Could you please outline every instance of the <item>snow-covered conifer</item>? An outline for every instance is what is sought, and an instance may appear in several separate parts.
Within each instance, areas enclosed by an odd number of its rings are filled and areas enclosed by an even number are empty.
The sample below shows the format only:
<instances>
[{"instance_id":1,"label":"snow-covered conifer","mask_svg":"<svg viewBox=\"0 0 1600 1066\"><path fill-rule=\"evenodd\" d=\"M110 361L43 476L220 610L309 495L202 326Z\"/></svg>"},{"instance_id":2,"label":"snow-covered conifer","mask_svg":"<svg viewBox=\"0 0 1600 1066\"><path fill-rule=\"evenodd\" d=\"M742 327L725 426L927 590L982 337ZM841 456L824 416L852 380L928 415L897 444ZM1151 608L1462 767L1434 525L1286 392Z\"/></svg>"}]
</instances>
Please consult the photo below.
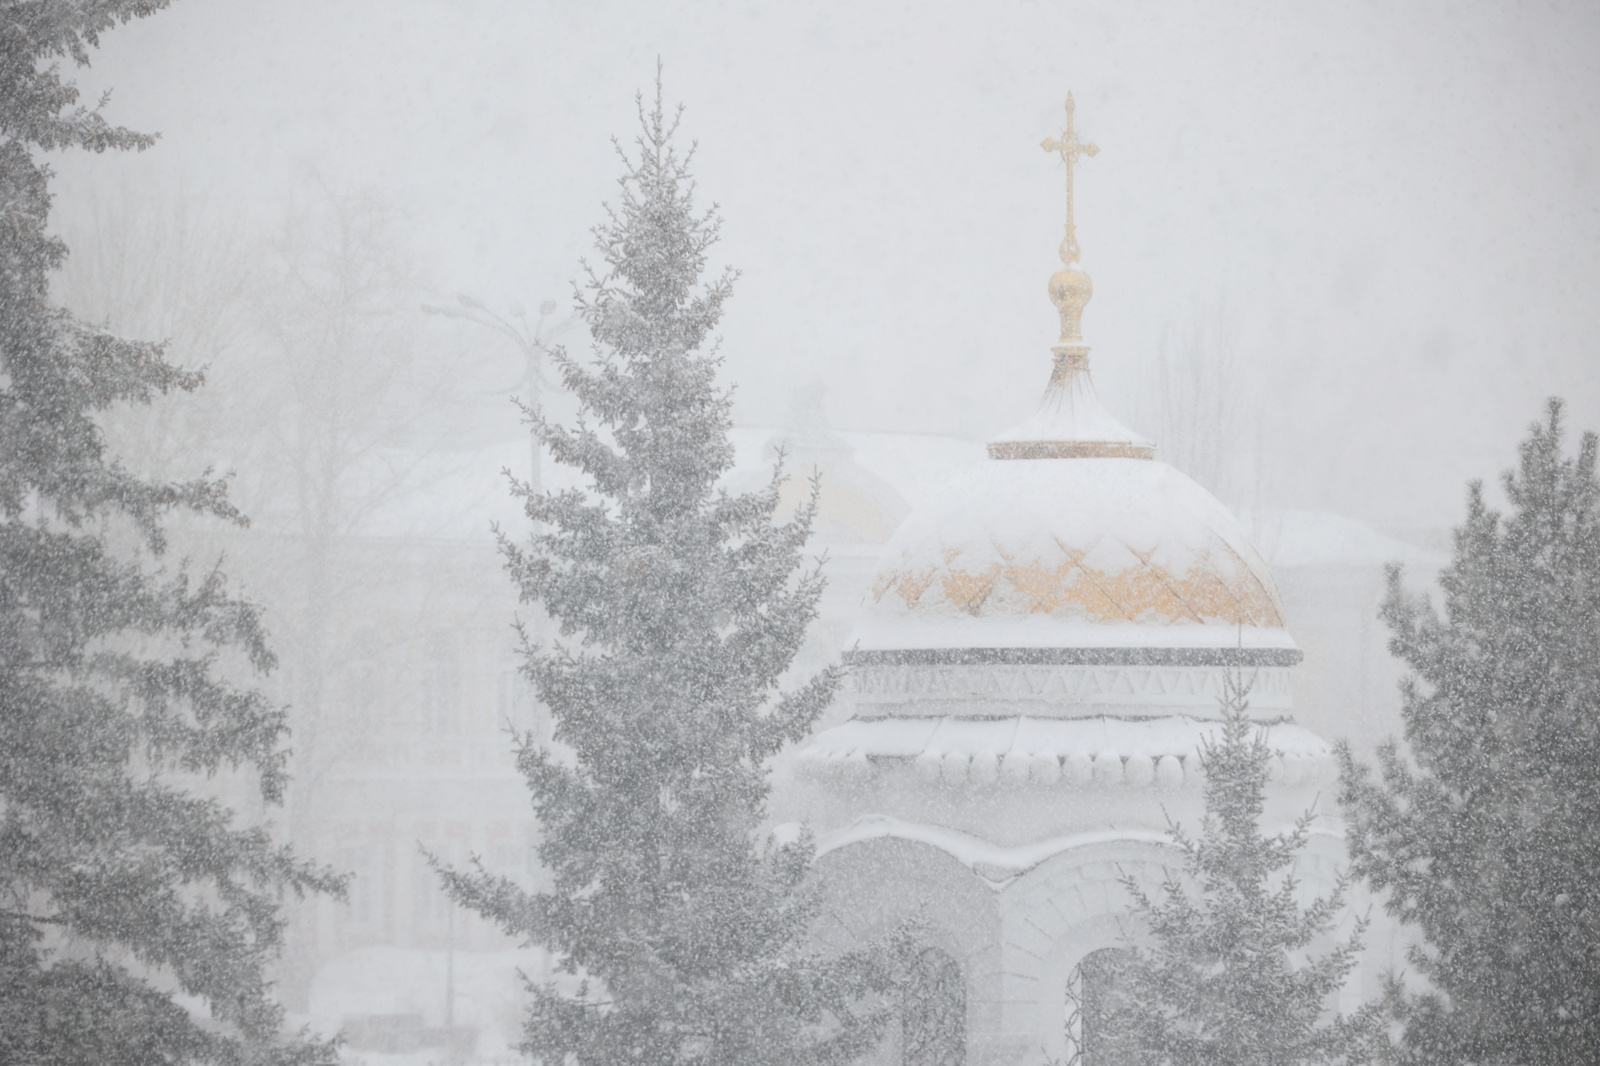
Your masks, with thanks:
<instances>
[{"instance_id":1,"label":"snow-covered conifer","mask_svg":"<svg viewBox=\"0 0 1600 1066\"><path fill-rule=\"evenodd\" d=\"M1506 517L1486 506L1480 483L1469 486L1466 521L1455 531L1453 562L1441 575L1442 618L1425 598L1405 592L1399 569L1391 569L1383 616L1392 631L1391 650L1413 671L1402 687L1405 752L1392 742L1379 751L1380 781L1344 752L1343 798L1351 820L1349 839L1356 872L1387 893L1388 911L1420 930L1424 943L1409 958L1432 988L1395 991L1393 1003L1406 1024L1401 1052L1406 1061L1550 1066L1600 1062L1600 708L1600 488L1596 481L1597 437L1585 432L1576 459L1563 455L1561 403L1551 400L1547 417L1520 446L1520 467L1503 475L1511 511Z\"/></svg>"},{"instance_id":2,"label":"snow-covered conifer","mask_svg":"<svg viewBox=\"0 0 1600 1066\"><path fill-rule=\"evenodd\" d=\"M100 0L94 3L9 3L0 16L0 424L0 1063L310 1063L331 1058L329 1045L280 1037L282 1017L264 973L281 939L280 892L338 888L338 880L312 870L195 786L208 775L237 773L270 804L283 794L285 712L254 689L239 687L219 668L225 659L264 672L273 662L254 606L230 595L220 570L163 569L163 520L182 511L240 522L219 480L168 482L137 476L109 455L99 418L111 408L199 387L201 375L165 363L159 346L124 340L81 323L49 302L49 277L67 251L46 229L50 200L45 151L145 149L153 138L109 125L98 109L77 107L77 90L59 76L62 59L84 65L102 33L165 6L164 0Z\"/></svg>"},{"instance_id":3,"label":"snow-covered conifer","mask_svg":"<svg viewBox=\"0 0 1600 1066\"><path fill-rule=\"evenodd\" d=\"M523 1049L547 1064L794 1064L850 1061L877 1039L887 1016L859 998L886 976L867 956L824 961L804 949L815 898L805 887L811 851L808 840L762 844L760 833L768 789L767 762L784 744L800 738L833 696L839 674L830 669L783 693L778 688L816 613L823 578L802 559L816 503L775 521L781 470L763 492L729 495L716 485L733 463L728 394L716 385L717 357L703 350L730 293L731 273L703 285L701 278L720 223L714 211L696 211L686 158L672 147L676 121L662 113L659 80L652 110L641 100L637 157L626 154L619 202L595 233L604 269L590 268L577 302L595 343L595 361L584 365L559 349L551 354L583 414L570 429L529 414L551 457L584 473L589 489L524 493L534 532L520 545L503 536L501 545L524 602L542 606L560 630L553 650L525 642L526 670L553 719L556 751L524 741L519 757L542 828L540 856L555 882L549 891L530 894L508 879L479 872L444 872L454 897L516 934L547 947L586 984L576 996L554 986L534 988Z\"/></svg>"},{"instance_id":4,"label":"snow-covered conifer","mask_svg":"<svg viewBox=\"0 0 1600 1066\"><path fill-rule=\"evenodd\" d=\"M1374 1010L1325 1020L1330 1000L1356 963L1366 922L1356 918L1343 940L1331 940L1344 915L1344 885L1302 907L1292 867L1304 848L1314 812L1305 813L1292 831L1268 835L1260 827L1271 752L1261 726L1247 717L1247 686L1231 675L1225 691L1222 724L1215 739L1203 747L1205 817L1199 835L1191 838L1176 824L1168 832L1184 858L1153 899L1131 876L1123 882L1134 898L1134 922L1147 937L1135 940L1109 968L1116 992L1112 1011L1100 1024L1107 1061L1130 1066L1300 1066L1365 1062L1376 1034Z\"/></svg>"}]
</instances>

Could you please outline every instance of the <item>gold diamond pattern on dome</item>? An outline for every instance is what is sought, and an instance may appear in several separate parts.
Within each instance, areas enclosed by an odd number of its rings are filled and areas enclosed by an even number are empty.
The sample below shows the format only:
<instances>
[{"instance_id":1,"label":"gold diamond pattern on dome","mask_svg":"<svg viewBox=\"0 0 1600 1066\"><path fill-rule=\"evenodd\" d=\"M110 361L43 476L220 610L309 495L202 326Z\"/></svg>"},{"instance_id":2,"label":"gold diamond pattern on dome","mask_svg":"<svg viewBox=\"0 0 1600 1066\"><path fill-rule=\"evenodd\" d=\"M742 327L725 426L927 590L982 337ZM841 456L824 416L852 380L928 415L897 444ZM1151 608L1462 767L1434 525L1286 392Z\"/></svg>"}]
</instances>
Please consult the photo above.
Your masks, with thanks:
<instances>
[{"instance_id":1,"label":"gold diamond pattern on dome","mask_svg":"<svg viewBox=\"0 0 1600 1066\"><path fill-rule=\"evenodd\" d=\"M1264 583L1240 555L1218 538L1207 549L1190 553L1182 567L1157 563L1155 550L1139 550L1119 541L1101 540L1083 550L1058 543L1059 554L1049 558L1023 559L1002 555L1003 562L968 568L958 552L949 552L943 566L882 573L873 590L874 599L897 598L920 613L946 609L973 616L1033 614L1100 623L1181 624L1198 622L1282 628L1285 616L1275 590Z\"/></svg>"},{"instance_id":2,"label":"gold diamond pattern on dome","mask_svg":"<svg viewBox=\"0 0 1600 1066\"><path fill-rule=\"evenodd\" d=\"M979 615L982 605L986 602L1002 575L1002 567L996 564L979 573L973 574L951 568L940 576L940 584L949 602L971 615Z\"/></svg>"}]
</instances>

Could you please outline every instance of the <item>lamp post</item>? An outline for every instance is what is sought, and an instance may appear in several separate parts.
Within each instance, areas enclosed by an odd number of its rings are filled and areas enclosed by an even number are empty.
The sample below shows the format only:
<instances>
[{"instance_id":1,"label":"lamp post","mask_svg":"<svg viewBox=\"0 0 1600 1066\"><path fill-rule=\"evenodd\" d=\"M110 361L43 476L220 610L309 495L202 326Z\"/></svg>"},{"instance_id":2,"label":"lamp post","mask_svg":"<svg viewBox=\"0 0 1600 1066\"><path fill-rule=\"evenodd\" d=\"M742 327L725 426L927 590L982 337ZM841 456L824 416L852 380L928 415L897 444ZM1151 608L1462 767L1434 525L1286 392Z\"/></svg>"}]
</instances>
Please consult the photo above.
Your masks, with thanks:
<instances>
[{"instance_id":1,"label":"lamp post","mask_svg":"<svg viewBox=\"0 0 1600 1066\"><path fill-rule=\"evenodd\" d=\"M523 354L524 364L521 382L526 410L537 410L544 382L541 364L543 356L555 339L578 323L579 316L571 315L555 323L550 322L558 307L554 300L541 302L537 319L530 323L521 303L510 304L508 317L497 314L476 298L460 293L456 306L423 304L422 310L426 313L475 323L509 338ZM542 492L540 440L536 428L529 427L530 465L526 484L533 495ZM539 614L535 613L530 622L529 637L535 645L542 645L545 633ZM495 390L499 395L507 390Z\"/></svg>"},{"instance_id":2,"label":"lamp post","mask_svg":"<svg viewBox=\"0 0 1600 1066\"><path fill-rule=\"evenodd\" d=\"M515 343L524 356L524 369L521 383L527 409L536 409L545 383L541 365L543 356L553 341L578 323L578 315L571 315L554 324L550 321L557 309L557 302L548 300L540 304L538 318L531 322L520 303L510 304L508 317L498 314L474 297L460 293L457 297L457 306L424 304L421 309L426 313L472 322L501 334ZM530 465L528 486L535 495L542 490L540 442L536 431L530 430Z\"/></svg>"}]
</instances>

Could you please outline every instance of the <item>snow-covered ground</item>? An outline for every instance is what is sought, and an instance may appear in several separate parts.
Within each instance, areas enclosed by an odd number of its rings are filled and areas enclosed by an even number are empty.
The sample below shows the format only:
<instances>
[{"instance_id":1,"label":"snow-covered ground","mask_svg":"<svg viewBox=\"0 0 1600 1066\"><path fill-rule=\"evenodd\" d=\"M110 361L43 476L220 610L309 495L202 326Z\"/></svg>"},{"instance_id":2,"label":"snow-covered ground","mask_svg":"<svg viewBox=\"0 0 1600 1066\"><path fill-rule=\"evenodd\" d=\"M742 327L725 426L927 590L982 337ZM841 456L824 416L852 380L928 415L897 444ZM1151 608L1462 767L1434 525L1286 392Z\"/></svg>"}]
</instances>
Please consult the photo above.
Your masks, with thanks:
<instances>
[{"instance_id":1,"label":"snow-covered ground","mask_svg":"<svg viewBox=\"0 0 1600 1066\"><path fill-rule=\"evenodd\" d=\"M440 952L376 946L349 951L318 968L311 989L311 1013L306 1020L319 1033L345 1032L341 1061L369 1066L422 1066L434 1063L480 1063L520 1061L513 1047L518 1040L527 999L523 977L537 985L559 977L558 985L571 980L551 973L548 953L536 948L491 952Z\"/></svg>"}]
</instances>

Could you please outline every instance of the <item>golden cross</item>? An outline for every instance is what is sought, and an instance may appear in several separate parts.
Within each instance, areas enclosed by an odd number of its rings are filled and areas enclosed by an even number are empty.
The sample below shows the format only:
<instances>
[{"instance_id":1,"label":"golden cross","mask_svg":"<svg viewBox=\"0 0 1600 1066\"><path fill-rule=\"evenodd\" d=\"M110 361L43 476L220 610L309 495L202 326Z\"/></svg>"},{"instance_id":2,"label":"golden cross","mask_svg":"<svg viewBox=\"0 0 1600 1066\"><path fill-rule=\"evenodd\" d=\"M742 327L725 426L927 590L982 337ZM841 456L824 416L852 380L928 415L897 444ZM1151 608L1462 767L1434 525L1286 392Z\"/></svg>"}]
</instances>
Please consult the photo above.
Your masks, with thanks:
<instances>
[{"instance_id":1,"label":"golden cross","mask_svg":"<svg viewBox=\"0 0 1600 1066\"><path fill-rule=\"evenodd\" d=\"M1042 148L1048 152L1059 153L1066 165L1066 215L1065 236L1060 248L1060 256L1064 264L1071 265L1080 259L1080 248L1076 238L1074 218L1074 168L1081 156L1093 157L1100 151L1095 144L1082 142L1078 139L1073 123L1075 105L1070 91L1065 104L1067 119L1066 127L1059 140L1047 138L1042 143Z\"/></svg>"}]
</instances>

